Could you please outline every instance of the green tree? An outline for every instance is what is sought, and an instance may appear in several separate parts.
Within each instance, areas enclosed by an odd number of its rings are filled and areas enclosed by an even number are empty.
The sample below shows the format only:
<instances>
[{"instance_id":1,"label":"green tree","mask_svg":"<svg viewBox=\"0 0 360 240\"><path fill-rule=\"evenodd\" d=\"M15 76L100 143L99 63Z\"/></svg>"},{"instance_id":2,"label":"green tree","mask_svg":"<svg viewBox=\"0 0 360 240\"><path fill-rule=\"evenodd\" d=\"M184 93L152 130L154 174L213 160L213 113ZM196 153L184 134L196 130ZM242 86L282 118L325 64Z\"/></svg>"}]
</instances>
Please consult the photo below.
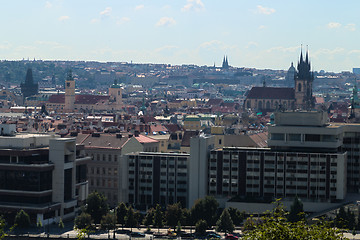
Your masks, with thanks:
<instances>
[{"instance_id":1,"label":"green tree","mask_svg":"<svg viewBox=\"0 0 360 240\"><path fill-rule=\"evenodd\" d=\"M106 230L110 230L115 228L116 222L116 216L112 213L108 213L102 217L101 221L100 225L101 223L101 229Z\"/></svg>"},{"instance_id":2,"label":"green tree","mask_svg":"<svg viewBox=\"0 0 360 240\"><path fill-rule=\"evenodd\" d=\"M196 234L203 236L206 234L207 227L208 225L206 221L202 219L200 220L196 223L195 230Z\"/></svg>"},{"instance_id":3,"label":"green tree","mask_svg":"<svg viewBox=\"0 0 360 240\"><path fill-rule=\"evenodd\" d=\"M305 216L303 208L303 203L298 199L297 195L293 201L292 205L290 207L290 211L287 217L288 221L292 222L296 222L301 220L304 219Z\"/></svg>"},{"instance_id":4,"label":"green tree","mask_svg":"<svg viewBox=\"0 0 360 240\"><path fill-rule=\"evenodd\" d=\"M336 216L334 222L336 227L341 228L346 228L348 224L348 220L346 211L345 211L344 207L341 207L339 210L339 211Z\"/></svg>"},{"instance_id":5,"label":"green tree","mask_svg":"<svg viewBox=\"0 0 360 240\"><path fill-rule=\"evenodd\" d=\"M245 212L242 212L235 208L231 207L229 207L228 210L229 213L234 225L236 226L240 226L244 220L245 218Z\"/></svg>"},{"instance_id":6,"label":"green tree","mask_svg":"<svg viewBox=\"0 0 360 240\"><path fill-rule=\"evenodd\" d=\"M149 208L151 209L148 209L146 214L143 220L143 224L147 227L148 227L153 224L153 220L155 209L153 208Z\"/></svg>"},{"instance_id":7,"label":"green tree","mask_svg":"<svg viewBox=\"0 0 360 240\"><path fill-rule=\"evenodd\" d=\"M214 225L214 223L216 219L216 215L218 208L219 204L213 196L207 196L203 199L198 199L195 203L191 210L191 213L194 218L194 222L197 222L202 219L206 221L209 227Z\"/></svg>"},{"instance_id":8,"label":"green tree","mask_svg":"<svg viewBox=\"0 0 360 240\"><path fill-rule=\"evenodd\" d=\"M0 216L0 240L2 239L6 239L5 238L7 235L5 231L5 229L6 223L2 216Z\"/></svg>"},{"instance_id":9,"label":"green tree","mask_svg":"<svg viewBox=\"0 0 360 240\"><path fill-rule=\"evenodd\" d=\"M75 228L79 229L83 229L88 228L90 227L93 221L90 214L84 212L75 218L74 222Z\"/></svg>"},{"instance_id":10,"label":"green tree","mask_svg":"<svg viewBox=\"0 0 360 240\"><path fill-rule=\"evenodd\" d=\"M227 233L230 232L230 233L234 231L235 228L233 222L227 209L224 209L219 219L216 224L216 231L221 232Z\"/></svg>"},{"instance_id":11,"label":"green tree","mask_svg":"<svg viewBox=\"0 0 360 240\"><path fill-rule=\"evenodd\" d=\"M126 218L125 219L125 225L126 227L130 227L132 232L132 228L137 226L138 222L136 216L136 214L133 208L130 206L128 209Z\"/></svg>"},{"instance_id":12,"label":"green tree","mask_svg":"<svg viewBox=\"0 0 360 240\"><path fill-rule=\"evenodd\" d=\"M175 230L178 223L178 222L182 221L183 215L183 211L182 211L180 203L174 203L176 204L169 205L167 206L167 210L165 215L166 217L167 225Z\"/></svg>"},{"instance_id":13,"label":"green tree","mask_svg":"<svg viewBox=\"0 0 360 240\"><path fill-rule=\"evenodd\" d=\"M337 229L332 227L330 222L326 221L319 221L319 223L311 225L308 225L305 220L301 220L294 223L287 221L286 213L282 204L278 200L276 207L269 213L263 216L259 222L255 225L253 230L246 231L245 236L241 239L249 240L258 239L256 240L283 239L316 239L337 240L344 239L342 233Z\"/></svg>"},{"instance_id":14,"label":"green tree","mask_svg":"<svg viewBox=\"0 0 360 240\"><path fill-rule=\"evenodd\" d=\"M41 219L39 218L37 222L37 226L40 230L43 226Z\"/></svg>"},{"instance_id":15,"label":"green tree","mask_svg":"<svg viewBox=\"0 0 360 240\"><path fill-rule=\"evenodd\" d=\"M99 224L103 216L108 213L109 209L107 202L107 200L105 196L95 191L90 194L89 195L86 202L87 202L86 212L91 215L92 219L93 219L95 224Z\"/></svg>"},{"instance_id":16,"label":"green tree","mask_svg":"<svg viewBox=\"0 0 360 240\"><path fill-rule=\"evenodd\" d=\"M121 202L116 209L117 223L121 224L123 229L125 222L125 220L128 210L125 204L126 203Z\"/></svg>"},{"instance_id":17,"label":"green tree","mask_svg":"<svg viewBox=\"0 0 360 240\"><path fill-rule=\"evenodd\" d=\"M23 210L21 210L16 214L15 219L15 225L20 228L25 228L30 226L30 218L28 214Z\"/></svg>"},{"instance_id":18,"label":"green tree","mask_svg":"<svg viewBox=\"0 0 360 240\"><path fill-rule=\"evenodd\" d=\"M159 228L163 227L163 221L164 217L163 216L163 211L162 213L161 208L159 204L156 205L158 206L156 206L153 218L153 226L158 228L158 232L159 232Z\"/></svg>"},{"instance_id":19,"label":"green tree","mask_svg":"<svg viewBox=\"0 0 360 240\"><path fill-rule=\"evenodd\" d=\"M64 227L65 227L63 222L61 217L58 224L58 226L59 228L64 229Z\"/></svg>"}]
</instances>

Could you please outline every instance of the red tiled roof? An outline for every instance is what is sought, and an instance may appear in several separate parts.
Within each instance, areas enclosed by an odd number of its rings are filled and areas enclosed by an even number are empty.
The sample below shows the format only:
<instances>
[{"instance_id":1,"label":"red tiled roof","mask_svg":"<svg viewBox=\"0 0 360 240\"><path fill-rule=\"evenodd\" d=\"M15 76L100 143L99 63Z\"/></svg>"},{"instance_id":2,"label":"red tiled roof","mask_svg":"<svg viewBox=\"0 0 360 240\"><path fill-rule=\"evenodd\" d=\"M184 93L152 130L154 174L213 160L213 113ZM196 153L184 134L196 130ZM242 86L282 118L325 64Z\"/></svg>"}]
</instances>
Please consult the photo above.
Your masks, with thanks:
<instances>
[{"instance_id":1,"label":"red tiled roof","mask_svg":"<svg viewBox=\"0 0 360 240\"><path fill-rule=\"evenodd\" d=\"M75 96L75 104L95 104L99 102L108 100L109 98L109 96L97 95L84 95L80 94ZM51 95L48 100L49 103L65 103L65 94L54 94L56 95Z\"/></svg>"},{"instance_id":2,"label":"red tiled roof","mask_svg":"<svg viewBox=\"0 0 360 240\"><path fill-rule=\"evenodd\" d=\"M139 141L137 142L144 143L155 143L160 142L156 140L145 136L144 135L140 135L136 137L135 138Z\"/></svg>"},{"instance_id":3,"label":"red tiled roof","mask_svg":"<svg viewBox=\"0 0 360 240\"><path fill-rule=\"evenodd\" d=\"M166 132L167 130L167 128L161 125L157 124L158 125L150 125L150 130L151 134L153 132L159 132L161 131Z\"/></svg>"},{"instance_id":4,"label":"red tiled roof","mask_svg":"<svg viewBox=\"0 0 360 240\"><path fill-rule=\"evenodd\" d=\"M253 87L250 91L247 96L248 99L295 99L295 93L293 88L284 88L266 87Z\"/></svg>"}]
</instances>

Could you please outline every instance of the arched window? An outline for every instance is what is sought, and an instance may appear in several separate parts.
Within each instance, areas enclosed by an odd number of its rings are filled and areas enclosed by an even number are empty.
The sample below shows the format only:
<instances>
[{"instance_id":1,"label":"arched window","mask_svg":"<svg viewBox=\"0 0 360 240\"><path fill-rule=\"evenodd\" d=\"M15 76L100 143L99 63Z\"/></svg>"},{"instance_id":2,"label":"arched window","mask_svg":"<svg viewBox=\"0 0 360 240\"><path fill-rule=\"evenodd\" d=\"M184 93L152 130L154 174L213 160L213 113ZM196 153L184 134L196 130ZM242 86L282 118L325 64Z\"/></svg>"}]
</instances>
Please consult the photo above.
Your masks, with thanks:
<instances>
[{"instance_id":1,"label":"arched window","mask_svg":"<svg viewBox=\"0 0 360 240\"><path fill-rule=\"evenodd\" d=\"M259 110L262 109L262 102L260 100L258 103L258 108Z\"/></svg>"},{"instance_id":2,"label":"arched window","mask_svg":"<svg viewBox=\"0 0 360 240\"><path fill-rule=\"evenodd\" d=\"M298 92L301 92L302 91L302 87L300 82L298 85Z\"/></svg>"},{"instance_id":3,"label":"arched window","mask_svg":"<svg viewBox=\"0 0 360 240\"><path fill-rule=\"evenodd\" d=\"M247 102L247 108L251 108L251 101L249 99Z\"/></svg>"},{"instance_id":4,"label":"arched window","mask_svg":"<svg viewBox=\"0 0 360 240\"><path fill-rule=\"evenodd\" d=\"M270 109L270 101L267 101L266 104L266 109Z\"/></svg>"}]
</instances>

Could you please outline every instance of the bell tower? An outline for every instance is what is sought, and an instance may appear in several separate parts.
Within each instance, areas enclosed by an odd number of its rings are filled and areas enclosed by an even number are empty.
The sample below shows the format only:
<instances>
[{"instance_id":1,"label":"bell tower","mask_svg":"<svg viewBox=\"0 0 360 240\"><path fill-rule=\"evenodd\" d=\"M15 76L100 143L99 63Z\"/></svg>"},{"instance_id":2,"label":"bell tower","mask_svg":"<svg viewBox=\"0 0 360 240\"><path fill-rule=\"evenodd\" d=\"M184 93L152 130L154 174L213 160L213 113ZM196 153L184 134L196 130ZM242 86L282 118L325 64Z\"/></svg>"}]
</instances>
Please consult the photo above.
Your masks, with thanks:
<instances>
[{"instance_id":1,"label":"bell tower","mask_svg":"<svg viewBox=\"0 0 360 240\"><path fill-rule=\"evenodd\" d=\"M72 111L74 110L75 96L75 83L74 79L72 75L72 71L70 70L68 73L67 78L65 82L65 110L68 111Z\"/></svg>"}]
</instances>

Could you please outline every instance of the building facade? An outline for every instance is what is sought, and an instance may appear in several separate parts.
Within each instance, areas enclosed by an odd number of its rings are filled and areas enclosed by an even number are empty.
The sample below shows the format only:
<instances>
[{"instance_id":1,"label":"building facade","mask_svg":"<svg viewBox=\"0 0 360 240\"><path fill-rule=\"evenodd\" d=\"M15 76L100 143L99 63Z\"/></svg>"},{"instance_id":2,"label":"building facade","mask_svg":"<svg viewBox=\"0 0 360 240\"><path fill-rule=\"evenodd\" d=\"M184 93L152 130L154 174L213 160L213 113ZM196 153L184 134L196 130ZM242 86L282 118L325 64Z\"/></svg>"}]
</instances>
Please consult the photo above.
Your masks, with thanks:
<instances>
[{"instance_id":1,"label":"building facade","mask_svg":"<svg viewBox=\"0 0 360 240\"><path fill-rule=\"evenodd\" d=\"M18 211L22 209L28 213L33 224L40 220L43 224L49 224L54 222L58 222L61 218L64 220L74 218L76 213L80 206L84 204L88 194L88 185L86 173L86 165L90 158L86 157L81 146L76 147L75 138L57 138L51 135L39 134L7 134L6 128L2 124L1 126L4 130L0 139L0 210L1 214L7 217L11 222Z\"/></svg>"},{"instance_id":2,"label":"building facade","mask_svg":"<svg viewBox=\"0 0 360 240\"><path fill-rule=\"evenodd\" d=\"M128 154L126 157L128 164L128 179L129 183L128 190L129 197L128 203L138 207L136 209L145 210L158 204L164 206L180 202L183 207L188 207L188 170L189 154L167 153L149 153L141 152Z\"/></svg>"}]
</instances>

